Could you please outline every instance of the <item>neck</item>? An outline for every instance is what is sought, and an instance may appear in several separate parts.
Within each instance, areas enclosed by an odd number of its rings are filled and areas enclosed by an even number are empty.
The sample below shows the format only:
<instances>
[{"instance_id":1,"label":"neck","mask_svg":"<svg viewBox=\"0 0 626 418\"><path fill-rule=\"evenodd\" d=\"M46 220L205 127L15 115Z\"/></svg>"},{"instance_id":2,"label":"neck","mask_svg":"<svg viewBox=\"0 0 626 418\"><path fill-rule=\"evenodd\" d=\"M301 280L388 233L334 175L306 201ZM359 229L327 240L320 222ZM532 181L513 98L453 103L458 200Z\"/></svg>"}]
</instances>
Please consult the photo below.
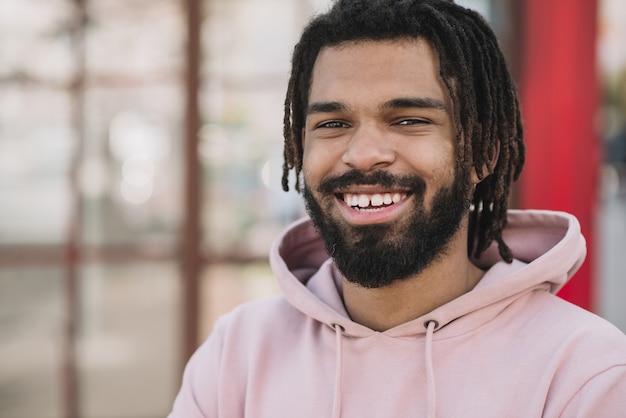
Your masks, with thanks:
<instances>
[{"instance_id":1,"label":"neck","mask_svg":"<svg viewBox=\"0 0 626 418\"><path fill-rule=\"evenodd\" d=\"M467 256L467 252L455 251L452 244L445 255L417 275L404 280L398 280L385 287L373 289L366 288L343 279L343 293L345 306L352 320L376 331L384 331L406 322L420 317L470 291L482 278L484 272L471 263Z\"/></svg>"}]
</instances>

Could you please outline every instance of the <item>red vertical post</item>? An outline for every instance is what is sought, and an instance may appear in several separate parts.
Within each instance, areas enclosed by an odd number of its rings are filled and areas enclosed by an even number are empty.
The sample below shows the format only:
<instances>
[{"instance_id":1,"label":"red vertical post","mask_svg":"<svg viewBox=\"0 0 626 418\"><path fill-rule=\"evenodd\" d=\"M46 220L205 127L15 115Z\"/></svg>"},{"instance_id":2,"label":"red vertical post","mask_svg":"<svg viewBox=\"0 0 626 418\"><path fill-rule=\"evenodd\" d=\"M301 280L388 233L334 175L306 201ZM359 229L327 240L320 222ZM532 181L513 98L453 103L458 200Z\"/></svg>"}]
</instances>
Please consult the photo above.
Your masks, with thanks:
<instances>
[{"instance_id":1,"label":"red vertical post","mask_svg":"<svg viewBox=\"0 0 626 418\"><path fill-rule=\"evenodd\" d=\"M560 292L561 296L587 309L594 310L595 222L596 208L598 204L598 175L601 153L600 144L594 128L594 119L599 102L599 86L596 65L596 34L597 0L524 0L521 97L527 147L527 161L518 191L519 206L526 208L541 208L567 211L577 216L587 241L588 253L586 262L570 283Z\"/></svg>"}]
</instances>

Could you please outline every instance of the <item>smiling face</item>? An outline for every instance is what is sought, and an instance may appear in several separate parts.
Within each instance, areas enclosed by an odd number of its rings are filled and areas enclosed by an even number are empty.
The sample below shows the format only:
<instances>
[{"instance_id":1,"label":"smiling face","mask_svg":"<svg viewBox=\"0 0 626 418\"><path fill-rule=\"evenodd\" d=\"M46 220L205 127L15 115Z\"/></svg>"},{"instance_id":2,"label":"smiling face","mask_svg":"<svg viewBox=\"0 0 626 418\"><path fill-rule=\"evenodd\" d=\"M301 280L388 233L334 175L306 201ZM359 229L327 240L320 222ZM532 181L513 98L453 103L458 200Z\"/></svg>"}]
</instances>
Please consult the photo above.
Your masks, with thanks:
<instances>
[{"instance_id":1,"label":"smiling face","mask_svg":"<svg viewBox=\"0 0 626 418\"><path fill-rule=\"evenodd\" d=\"M451 101L438 75L438 61L429 43L418 40L360 41L322 49L314 66L304 132L303 172L305 183L304 195L309 213L325 240L327 249L346 278L367 287L380 287L417 274L444 253L452 237L461 233L459 227L466 217L473 175L457 171L455 130Z\"/></svg>"}]
</instances>

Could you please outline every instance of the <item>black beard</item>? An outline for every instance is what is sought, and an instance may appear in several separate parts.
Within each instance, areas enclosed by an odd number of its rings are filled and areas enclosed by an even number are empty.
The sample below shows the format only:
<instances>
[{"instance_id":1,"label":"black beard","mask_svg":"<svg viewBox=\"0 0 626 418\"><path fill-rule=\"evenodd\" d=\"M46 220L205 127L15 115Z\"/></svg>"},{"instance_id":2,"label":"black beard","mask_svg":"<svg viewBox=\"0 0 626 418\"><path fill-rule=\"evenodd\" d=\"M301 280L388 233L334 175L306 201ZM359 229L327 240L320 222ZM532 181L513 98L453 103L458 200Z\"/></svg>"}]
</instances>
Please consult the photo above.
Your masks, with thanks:
<instances>
[{"instance_id":1,"label":"black beard","mask_svg":"<svg viewBox=\"0 0 626 418\"><path fill-rule=\"evenodd\" d=\"M386 172L379 171L370 175L354 170L340 176L331 178L322 182L318 189L319 196L328 202L326 209L316 200L308 186L304 187L303 194L307 210L314 225L324 240L327 251L334 260L337 267L347 280L367 288L379 288L387 286L397 280L403 280L420 273L435 260L445 255L448 243L459 229L462 220L469 209L471 185L467 173L457 173L453 185L449 188L441 188L434 197L431 211L427 212L424 206L425 183L419 176L394 177ZM409 190L414 200L414 205L409 221L378 225L352 226L341 222L330 216L331 199L335 199L334 192L352 185L379 185L385 188L397 188Z\"/></svg>"}]
</instances>

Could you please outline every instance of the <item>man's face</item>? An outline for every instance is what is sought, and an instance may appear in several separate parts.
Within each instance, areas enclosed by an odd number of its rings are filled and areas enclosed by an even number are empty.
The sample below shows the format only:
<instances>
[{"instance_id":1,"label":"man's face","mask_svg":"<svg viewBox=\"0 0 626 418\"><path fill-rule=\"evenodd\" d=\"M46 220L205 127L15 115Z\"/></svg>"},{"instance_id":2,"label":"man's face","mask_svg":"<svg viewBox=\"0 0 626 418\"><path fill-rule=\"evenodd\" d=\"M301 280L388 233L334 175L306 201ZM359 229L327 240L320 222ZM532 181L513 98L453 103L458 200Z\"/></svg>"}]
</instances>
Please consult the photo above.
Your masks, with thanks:
<instances>
[{"instance_id":1,"label":"man's face","mask_svg":"<svg viewBox=\"0 0 626 418\"><path fill-rule=\"evenodd\" d=\"M314 66L303 138L304 143L303 170L305 185L304 195L309 213L325 240L327 248L343 275L349 280L367 287L381 287L416 274L445 253L447 245L466 218L472 177L469 173L457 172L455 133L450 99L438 76L438 60L428 43L422 40L398 40L394 41L363 41L322 49Z\"/></svg>"}]
</instances>

